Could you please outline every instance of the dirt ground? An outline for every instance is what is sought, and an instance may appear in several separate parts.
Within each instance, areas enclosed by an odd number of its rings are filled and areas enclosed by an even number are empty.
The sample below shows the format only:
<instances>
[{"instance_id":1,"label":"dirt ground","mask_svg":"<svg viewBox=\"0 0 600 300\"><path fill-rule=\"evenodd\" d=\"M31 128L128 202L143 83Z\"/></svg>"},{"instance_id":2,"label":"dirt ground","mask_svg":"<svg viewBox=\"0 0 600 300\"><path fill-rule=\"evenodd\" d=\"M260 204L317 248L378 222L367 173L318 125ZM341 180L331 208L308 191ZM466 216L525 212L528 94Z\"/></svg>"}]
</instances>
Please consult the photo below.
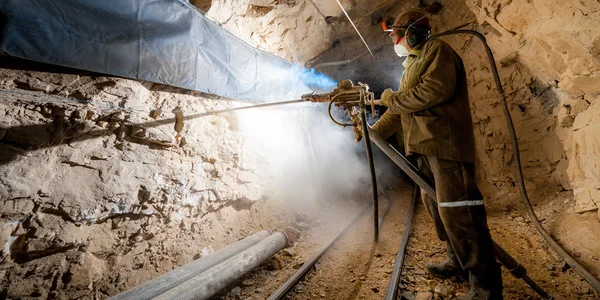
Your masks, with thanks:
<instances>
[{"instance_id":1,"label":"dirt ground","mask_svg":"<svg viewBox=\"0 0 600 300\"><path fill-rule=\"evenodd\" d=\"M342 236L298 285L288 295L288 299L381 299L385 296L400 243L413 188L410 183L403 182L387 193L392 201L391 209L385 217L381 230L379 243L373 244L372 216L367 213ZM583 279L559 259L535 231L529 221L520 214L521 205L513 194L503 205L488 199L488 220L493 238L526 268L530 277L557 299L599 299ZM437 262L445 260L445 245L436 238L432 222L419 199L416 209L401 284L403 299L450 299L468 292L468 283L454 280L441 280L428 274L425 267L428 262ZM559 237L559 242L566 245L568 250L597 276L599 269L600 247L597 240L589 239L600 227L595 215L577 214L571 212L572 197L568 192L533 191L532 198L546 199L545 204L536 205L535 209L549 232ZM228 293L219 295L216 299L265 299L296 271L306 259L322 245L318 241L327 239L336 232L326 225L326 220L312 222L316 226L309 229L300 239L294 247L286 249L276 256L266 265L243 278L231 287ZM504 299L541 299L538 295L522 281L513 277L503 267ZM380 210L385 210L387 199L382 197Z\"/></svg>"}]
</instances>

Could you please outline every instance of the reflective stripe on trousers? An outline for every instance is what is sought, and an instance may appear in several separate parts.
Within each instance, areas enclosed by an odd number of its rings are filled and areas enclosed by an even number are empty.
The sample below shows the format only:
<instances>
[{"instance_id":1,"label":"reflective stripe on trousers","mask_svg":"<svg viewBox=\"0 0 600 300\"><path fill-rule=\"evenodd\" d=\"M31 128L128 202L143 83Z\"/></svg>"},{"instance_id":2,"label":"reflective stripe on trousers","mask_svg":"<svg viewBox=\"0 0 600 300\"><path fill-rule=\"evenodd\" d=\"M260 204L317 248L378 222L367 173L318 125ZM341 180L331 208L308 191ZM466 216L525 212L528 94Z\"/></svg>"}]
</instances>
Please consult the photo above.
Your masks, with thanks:
<instances>
[{"instance_id":1,"label":"reflective stripe on trousers","mask_svg":"<svg viewBox=\"0 0 600 300\"><path fill-rule=\"evenodd\" d=\"M442 202L438 204L440 208L441 207L449 208L454 207L474 206L480 205L484 205L484 201L482 200L466 200L466 201L446 202Z\"/></svg>"}]
</instances>

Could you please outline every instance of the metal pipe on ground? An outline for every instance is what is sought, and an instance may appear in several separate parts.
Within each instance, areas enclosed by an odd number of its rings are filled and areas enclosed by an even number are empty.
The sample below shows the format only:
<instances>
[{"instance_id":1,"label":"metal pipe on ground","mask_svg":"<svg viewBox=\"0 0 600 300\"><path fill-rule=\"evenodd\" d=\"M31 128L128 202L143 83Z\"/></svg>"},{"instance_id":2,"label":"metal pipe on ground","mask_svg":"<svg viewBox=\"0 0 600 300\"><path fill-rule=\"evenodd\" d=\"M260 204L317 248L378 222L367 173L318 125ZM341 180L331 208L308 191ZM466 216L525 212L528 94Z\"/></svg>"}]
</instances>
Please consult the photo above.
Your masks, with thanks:
<instances>
[{"instance_id":1,"label":"metal pipe on ground","mask_svg":"<svg viewBox=\"0 0 600 300\"><path fill-rule=\"evenodd\" d=\"M403 233L401 244L397 255L392 274L386 295L385 300L396 300L398 296L399 285L401 276L401 273L404 261L405 254L408 243L409 238L412 227L412 221L415 208L416 204L419 194L419 188L416 184L413 196L406 220L405 227Z\"/></svg>"},{"instance_id":2,"label":"metal pipe on ground","mask_svg":"<svg viewBox=\"0 0 600 300\"><path fill-rule=\"evenodd\" d=\"M270 236L271 232L268 230L263 230L225 247L207 256L194 261L173 270L132 289L117 295L111 298L113 300L138 299L143 300L151 299L161 294L195 276L221 263Z\"/></svg>"},{"instance_id":3,"label":"metal pipe on ground","mask_svg":"<svg viewBox=\"0 0 600 300\"><path fill-rule=\"evenodd\" d=\"M367 212L371 205L372 204L366 204L361 210L361 212L352 220L339 232L328 242L321 248L312 255L293 275L272 294L269 296L268 300L274 300L283 299L284 297L293 287L314 265L321 257L343 234L363 215Z\"/></svg>"},{"instance_id":4,"label":"metal pipe on ground","mask_svg":"<svg viewBox=\"0 0 600 300\"><path fill-rule=\"evenodd\" d=\"M278 231L249 248L221 263L193 277L160 295L154 298L158 300L179 300L202 299L208 299L221 290L261 264L270 258L276 253L284 248L288 243L288 237L284 232Z\"/></svg>"},{"instance_id":5,"label":"metal pipe on ground","mask_svg":"<svg viewBox=\"0 0 600 300\"><path fill-rule=\"evenodd\" d=\"M418 185L435 200L436 198L436 193L434 188L415 166L410 163L406 158L395 149L376 132L372 128L368 127L368 131L372 142L377 146L397 165ZM499 262L505 266L509 271L519 267L523 268L523 273L527 270L522 266L493 240L494 253ZM519 277L514 273L513 273L517 278L521 278L537 292L541 296L545 299L552 299L552 296L543 291L535 282L525 275Z\"/></svg>"}]
</instances>

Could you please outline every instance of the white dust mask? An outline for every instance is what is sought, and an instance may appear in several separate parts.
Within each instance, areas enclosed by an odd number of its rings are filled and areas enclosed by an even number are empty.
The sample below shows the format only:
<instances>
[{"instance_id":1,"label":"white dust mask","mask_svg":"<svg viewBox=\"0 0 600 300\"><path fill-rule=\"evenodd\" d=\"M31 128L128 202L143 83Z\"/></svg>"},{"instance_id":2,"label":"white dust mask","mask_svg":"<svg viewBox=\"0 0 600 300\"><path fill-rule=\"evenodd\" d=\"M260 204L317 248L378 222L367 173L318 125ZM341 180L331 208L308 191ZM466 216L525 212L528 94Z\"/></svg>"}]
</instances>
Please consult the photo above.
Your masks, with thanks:
<instances>
[{"instance_id":1,"label":"white dust mask","mask_svg":"<svg viewBox=\"0 0 600 300\"><path fill-rule=\"evenodd\" d=\"M407 48L401 44L399 43L395 45L394 44L394 49L396 53L399 57L404 57L408 56L409 52Z\"/></svg>"}]
</instances>

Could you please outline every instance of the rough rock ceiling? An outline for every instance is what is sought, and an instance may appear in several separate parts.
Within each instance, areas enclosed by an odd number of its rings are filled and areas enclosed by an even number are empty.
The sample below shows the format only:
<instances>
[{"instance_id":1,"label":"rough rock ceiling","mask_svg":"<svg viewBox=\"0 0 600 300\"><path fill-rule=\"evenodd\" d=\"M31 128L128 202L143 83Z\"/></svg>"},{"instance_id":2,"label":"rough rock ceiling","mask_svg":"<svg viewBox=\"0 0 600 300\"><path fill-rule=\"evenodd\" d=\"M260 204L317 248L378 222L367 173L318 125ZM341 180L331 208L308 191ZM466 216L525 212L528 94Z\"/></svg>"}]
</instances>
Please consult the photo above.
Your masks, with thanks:
<instances>
[{"instance_id":1,"label":"rough rock ceiling","mask_svg":"<svg viewBox=\"0 0 600 300\"><path fill-rule=\"evenodd\" d=\"M210 8L207 12L207 16L251 44L259 48L283 57L291 61L304 63L323 51L331 47L334 41L356 35L335 0L325 1L306 0L302 1L282 1L256 0L234 1L217 0L212 2ZM379 28L379 20L397 1L384 0L380 1L365 1L341 0L340 2L349 13L355 23L362 31L370 45L376 45L381 39L381 35L374 35L370 33L372 28Z\"/></svg>"}]
</instances>

